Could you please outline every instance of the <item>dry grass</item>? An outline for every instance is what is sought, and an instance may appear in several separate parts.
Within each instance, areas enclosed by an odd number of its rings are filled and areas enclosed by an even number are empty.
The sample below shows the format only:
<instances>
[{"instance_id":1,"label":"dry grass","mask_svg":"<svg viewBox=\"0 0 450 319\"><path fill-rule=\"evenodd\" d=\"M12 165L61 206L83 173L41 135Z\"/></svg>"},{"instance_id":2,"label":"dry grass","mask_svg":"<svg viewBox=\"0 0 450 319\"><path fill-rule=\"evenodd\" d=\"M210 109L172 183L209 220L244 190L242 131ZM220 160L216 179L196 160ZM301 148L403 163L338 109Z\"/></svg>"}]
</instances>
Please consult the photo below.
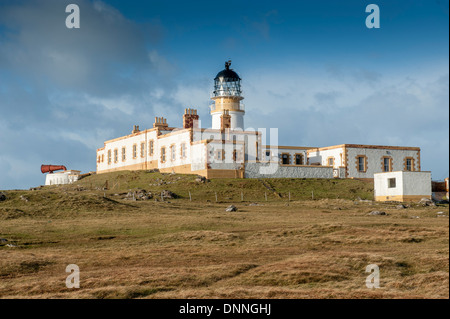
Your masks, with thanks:
<instances>
[{"instance_id":1,"label":"dry grass","mask_svg":"<svg viewBox=\"0 0 450 319\"><path fill-rule=\"evenodd\" d=\"M185 198L167 201L127 201L113 194L126 189L130 184L119 189L108 191L85 190L77 191L75 187L51 187L35 191L8 191L8 200L0 203L0 236L19 247L0 246L0 298L449 298L449 231L448 217L437 217L438 210L448 213L448 207L425 207L413 206L407 209L396 209L394 204L382 204L341 199L298 200L287 203L285 198L258 201L258 206L248 205L253 201L224 200L220 203L199 198L192 202ZM65 267L71 263L79 265L81 272L81 289L67 289L65 285ZM371 290L365 287L365 267L370 264L378 264L381 275L381 288ZM243 183L238 181L216 182L231 198L240 196L240 189L233 183ZM213 191L209 184L195 185L197 194ZM177 193L183 188L181 183L160 186ZM225 212L226 201L235 203L239 210L231 213ZM367 216L368 212L375 209L386 211L387 216ZM358 187L363 194L364 184L352 185L346 181L348 187ZM142 179L136 178L134 187L143 187ZM84 179L82 186L89 188L90 179ZM20 195L28 197L28 202L20 199ZM272 186L279 185L281 181L272 181ZM226 183L233 185L227 192ZM341 197L336 189L331 191Z\"/></svg>"}]
</instances>

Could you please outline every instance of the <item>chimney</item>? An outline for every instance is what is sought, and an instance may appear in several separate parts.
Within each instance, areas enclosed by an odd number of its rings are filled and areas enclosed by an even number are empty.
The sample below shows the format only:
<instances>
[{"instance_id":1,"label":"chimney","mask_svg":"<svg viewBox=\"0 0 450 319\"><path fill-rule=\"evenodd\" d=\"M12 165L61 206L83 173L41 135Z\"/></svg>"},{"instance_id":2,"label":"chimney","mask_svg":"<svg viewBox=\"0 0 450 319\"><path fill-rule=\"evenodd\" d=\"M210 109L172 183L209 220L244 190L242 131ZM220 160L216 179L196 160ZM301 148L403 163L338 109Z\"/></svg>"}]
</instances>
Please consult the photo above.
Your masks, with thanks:
<instances>
[{"instance_id":1,"label":"chimney","mask_svg":"<svg viewBox=\"0 0 450 319\"><path fill-rule=\"evenodd\" d=\"M138 125L134 125L133 127L132 134L139 133L140 131L139 126Z\"/></svg>"},{"instance_id":2,"label":"chimney","mask_svg":"<svg viewBox=\"0 0 450 319\"><path fill-rule=\"evenodd\" d=\"M155 117L155 121L153 125L154 128L165 129L169 128L168 127L167 120L165 118L161 117Z\"/></svg>"},{"instance_id":3,"label":"chimney","mask_svg":"<svg viewBox=\"0 0 450 319\"><path fill-rule=\"evenodd\" d=\"M185 109L185 112L183 116L183 128L198 128L198 125L199 115L197 115L197 111L196 109L192 109L188 108L190 109Z\"/></svg>"},{"instance_id":4,"label":"chimney","mask_svg":"<svg viewBox=\"0 0 450 319\"><path fill-rule=\"evenodd\" d=\"M221 130L232 127L231 126L231 116L229 114L229 110L224 110L223 113L220 118L221 120Z\"/></svg>"}]
</instances>

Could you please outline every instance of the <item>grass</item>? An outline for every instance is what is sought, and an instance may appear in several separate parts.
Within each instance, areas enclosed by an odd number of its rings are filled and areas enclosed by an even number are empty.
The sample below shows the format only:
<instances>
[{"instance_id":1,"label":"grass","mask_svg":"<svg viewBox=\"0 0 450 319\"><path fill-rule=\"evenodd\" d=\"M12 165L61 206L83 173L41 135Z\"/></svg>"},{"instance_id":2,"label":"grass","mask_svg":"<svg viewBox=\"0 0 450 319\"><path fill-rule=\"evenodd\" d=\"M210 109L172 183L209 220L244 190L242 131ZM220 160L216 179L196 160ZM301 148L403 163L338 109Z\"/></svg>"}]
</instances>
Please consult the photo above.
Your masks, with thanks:
<instances>
[{"instance_id":1,"label":"grass","mask_svg":"<svg viewBox=\"0 0 450 319\"><path fill-rule=\"evenodd\" d=\"M412 204L408 209L397 209L396 204L355 200L373 198L371 183L353 180L327 180L271 179L265 181L279 196L269 192L260 180L213 180L203 184L195 181L195 176L141 172L121 172L91 176L69 186L51 186L32 191L7 191L7 200L0 203L0 237L9 241L0 245L0 298L449 298L449 238L448 217L439 217L436 213L443 210L448 215L448 206L424 207ZM181 197L162 201L159 196L143 202L123 199L129 190L144 189L155 194L168 189ZM65 288L65 269L68 264L78 264L81 274L81 289ZM380 268L381 289L368 289L365 285L365 267L376 263ZM370 210L382 210L389 214L384 216L368 216ZM238 212L224 212L229 203L238 206ZM18 247L6 247L7 242ZM103 190L107 180L109 189ZM290 190L291 202L286 198ZM264 191L269 196L265 202ZM189 201L189 190L193 200Z\"/></svg>"}]
</instances>

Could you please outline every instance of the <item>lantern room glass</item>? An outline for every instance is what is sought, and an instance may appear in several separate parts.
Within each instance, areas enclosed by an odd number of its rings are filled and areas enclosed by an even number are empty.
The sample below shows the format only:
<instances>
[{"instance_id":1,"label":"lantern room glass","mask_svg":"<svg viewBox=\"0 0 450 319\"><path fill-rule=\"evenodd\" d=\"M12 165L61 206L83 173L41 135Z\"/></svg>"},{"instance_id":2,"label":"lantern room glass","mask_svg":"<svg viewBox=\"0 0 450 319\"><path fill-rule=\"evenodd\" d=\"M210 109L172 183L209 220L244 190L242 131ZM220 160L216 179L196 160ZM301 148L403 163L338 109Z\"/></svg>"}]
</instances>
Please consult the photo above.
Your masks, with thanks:
<instances>
[{"instance_id":1,"label":"lantern room glass","mask_svg":"<svg viewBox=\"0 0 450 319\"><path fill-rule=\"evenodd\" d=\"M242 91L241 90L241 83L240 85L241 79L227 78L220 77L215 79L214 92L213 91L215 97L222 96L241 96Z\"/></svg>"}]
</instances>

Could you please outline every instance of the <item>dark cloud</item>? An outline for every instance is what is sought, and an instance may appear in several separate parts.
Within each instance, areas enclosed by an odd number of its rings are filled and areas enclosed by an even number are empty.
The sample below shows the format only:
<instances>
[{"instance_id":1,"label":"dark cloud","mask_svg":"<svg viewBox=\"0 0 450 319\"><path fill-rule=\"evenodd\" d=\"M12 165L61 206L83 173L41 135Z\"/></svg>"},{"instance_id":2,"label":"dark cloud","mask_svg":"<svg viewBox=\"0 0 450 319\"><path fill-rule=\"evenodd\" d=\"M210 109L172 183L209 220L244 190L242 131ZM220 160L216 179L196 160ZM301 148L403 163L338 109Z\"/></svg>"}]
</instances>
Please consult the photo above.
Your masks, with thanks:
<instances>
[{"instance_id":1,"label":"dark cloud","mask_svg":"<svg viewBox=\"0 0 450 319\"><path fill-rule=\"evenodd\" d=\"M0 188L25 188L44 182L39 170L40 163L54 163L85 171L95 170L95 150L103 145L103 141L127 133L134 123L151 128L153 109L164 110L166 114L180 108L180 103L172 97L177 86L173 78L176 68L159 53L157 44L161 37L161 26L147 24L143 27L127 19L116 9L100 1L77 0L81 14L81 29L68 29L65 25L65 6L73 1L48 0L28 2L10 2L0 7L0 28L5 31L0 34L0 107L2 116L0 122Z\"/></svg>"}]
</instances>

